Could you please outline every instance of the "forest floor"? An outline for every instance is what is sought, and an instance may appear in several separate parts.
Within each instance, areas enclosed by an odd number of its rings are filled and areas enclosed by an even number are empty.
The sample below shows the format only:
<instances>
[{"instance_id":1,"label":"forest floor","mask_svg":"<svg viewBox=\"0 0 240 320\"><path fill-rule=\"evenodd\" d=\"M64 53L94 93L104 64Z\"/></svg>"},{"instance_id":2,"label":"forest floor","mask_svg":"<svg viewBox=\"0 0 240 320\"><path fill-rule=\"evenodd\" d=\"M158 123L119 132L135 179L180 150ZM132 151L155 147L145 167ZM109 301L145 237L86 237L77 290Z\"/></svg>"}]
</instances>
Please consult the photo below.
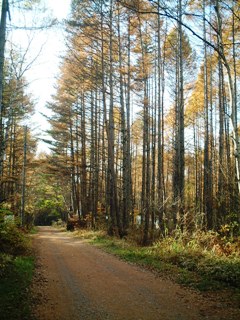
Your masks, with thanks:
<instances>
[{"instance_id":1,"label":"forest floor","mask_svg":"<svg viewBox=\"0 0 240 320\"><path fill-rule=\"evenodd\" d=\"M52 227L39 227L39 231L34 237L33 242L37 257L37 266L31 290L33 315L38 320L80 320L155 320L201 320L205 319L232 320L240 319L240 309L235 306L230 297L214 292L201 293L181 286L152 272L120 260L114 256L86 243L83 239L73 238L68 233Z\"/></svg>"}]
</instances>

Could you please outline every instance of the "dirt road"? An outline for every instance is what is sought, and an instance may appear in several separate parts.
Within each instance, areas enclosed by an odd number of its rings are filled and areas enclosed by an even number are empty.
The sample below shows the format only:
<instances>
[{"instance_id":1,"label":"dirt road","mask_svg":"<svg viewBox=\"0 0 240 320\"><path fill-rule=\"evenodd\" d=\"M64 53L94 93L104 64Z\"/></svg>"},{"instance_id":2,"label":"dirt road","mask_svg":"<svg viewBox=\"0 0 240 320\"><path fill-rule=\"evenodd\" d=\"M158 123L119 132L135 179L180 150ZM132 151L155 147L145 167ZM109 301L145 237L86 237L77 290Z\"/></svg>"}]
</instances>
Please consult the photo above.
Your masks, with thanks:
<instances>
[{"instance_id":1,"label":"dirt road","mask_svg":"<svg viewBox=\"0 0 240 320\"><path fill-rule=\"evenodd\" d=\"M87 244L82 240L72 238L65 233L51 227L40 227L39 232L35 237L34 242L39 258L39 264L32 291L35 300L34 315L39 320L139 320L177 320L230 319L235 320L240 319L239 310L225 307L220 301L208 300L200 295L171 282L160 278L151 273L140 268L121 261L117 258Z\"/></svg>"}]
</instances>

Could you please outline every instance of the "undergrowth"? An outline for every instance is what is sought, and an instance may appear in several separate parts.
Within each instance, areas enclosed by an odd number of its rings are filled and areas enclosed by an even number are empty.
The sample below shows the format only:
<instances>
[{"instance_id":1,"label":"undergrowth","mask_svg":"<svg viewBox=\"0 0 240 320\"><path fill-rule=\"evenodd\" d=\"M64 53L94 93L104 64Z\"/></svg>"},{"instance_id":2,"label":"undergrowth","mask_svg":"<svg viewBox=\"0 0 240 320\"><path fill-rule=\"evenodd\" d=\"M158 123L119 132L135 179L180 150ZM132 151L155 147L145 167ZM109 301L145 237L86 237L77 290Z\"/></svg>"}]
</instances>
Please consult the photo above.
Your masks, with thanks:
<instances>
[{"instance_id":1,"label":"undergrowth","mask_svg":"<svg viewBox=\"0 0 240 320\"><path fill-rule=\"evenodd\" d=\"M0 246L1 250L0 257L0 318L3 320L10 320L8 319L21 320L30 319L29 297L28 292L34 267L34 258L30 255L31 251L30 242L25 231L17 227L14 221L7 221L1 220L0 225Z\"/></svg>"},{"instance_id":2,"label":"undergrowth","mask_svg":"<svg viewBox=\"0 0 240 320\"><path fill-rule=\"evenodd\" d=\"M164 238L158 241L149 249L152 255L163 261L169 262L187 270L195 272L203 278L205 284L209 283L211 287L213 283L216 287L216 281L220 282L224 285L230 285L237 288L240 288L240 239L236 238L229 241L229 239L221 237L218 233L209 231L209 232L198 231L192 234L184 233L179 231L173 236Z\"/></svg>"},{"instance_id":3,"label":"undergrowth","mask_svg":"<svg viewBox=\"0 0 240 320\"><path fill-rule=\"evenodd\" d=\"M34 262L32 257L26 256L21 256L13 259L5 271L4 276L1 277L0 286L0 312L2 320L10 320L8 319L21 320L30 319L31 312L30 311L29 295L28 288L31 282L33 270Z\"/></svg>"}]
</instances>

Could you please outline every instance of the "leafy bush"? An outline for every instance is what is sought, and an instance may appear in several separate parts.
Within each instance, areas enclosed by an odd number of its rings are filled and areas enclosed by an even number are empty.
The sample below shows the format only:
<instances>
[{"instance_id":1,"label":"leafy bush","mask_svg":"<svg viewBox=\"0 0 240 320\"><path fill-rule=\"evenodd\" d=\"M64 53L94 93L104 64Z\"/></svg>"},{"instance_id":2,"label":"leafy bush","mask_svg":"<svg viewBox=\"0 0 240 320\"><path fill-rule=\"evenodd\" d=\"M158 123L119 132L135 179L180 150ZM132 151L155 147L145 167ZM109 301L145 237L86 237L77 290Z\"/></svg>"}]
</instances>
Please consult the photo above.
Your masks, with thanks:
<instances>
[{"instance_id":1,"label":"leafy bush","mask_svg":"<svg viewBox=\"0 0 240 320\"><path fill-rule=\"evenodd\" d=\"M34 266L34 259L29 254L30 244L25 231L22 229L17 227L16 218L14 221L14 215L6 208L0 207L0 246L1 250L0 255L0 311L1 319L5 320L10 319L20 320L25 319L30 319L30 310L29 305L28 290L33 272Z\"/></svg>"},{"instance_id":2,"label":"leafy bush","mask_svg":"<svg viewBox=\"0 0 240 320\"><path fill-rule=\"evenodd\" d=\"M7 208L3 206L0 206L0 224L4 222L5 218L9 216L13 216L13 212L11 211Z\"/></svg>"},{"instance_id":3,"label":"leafy bush","mask_svg":"<svg viewBox=\"0 0 240 320\"><path fill-rule=\"evenodd\" d=\"M5 271L10 264L12 263L13 257L10 255L3 253L1 253L0 256L0 278L4 276Z\"/></svg>"},{"instance_id":4,"label":"leafy bush","mask_svg":"<svg viewBox=\"0 0 240 320\"><path fill-rule=\"evenodd\" d=\"M222 257L213 259L210 257L206 257L206 259L199 261L198 265L197 266L197 270L202 274L219 281L223 281L227 283L240 288L240 259L236 258L228 259L230 258Z\"/></svg>"},{"instance_id":5,"label":"leafy bush","mask_svg":"<svg viewBox=\"0 0 240 320\"><path fill-rule=\"evenodd\" d=\"M25 253L28 248L29 245L25 235L23 231L16 226L14 222L10 221L11 222L6 222L0 223L0 245L2 253L13 255L16 255Z\"/></svg>"}]
</instances>

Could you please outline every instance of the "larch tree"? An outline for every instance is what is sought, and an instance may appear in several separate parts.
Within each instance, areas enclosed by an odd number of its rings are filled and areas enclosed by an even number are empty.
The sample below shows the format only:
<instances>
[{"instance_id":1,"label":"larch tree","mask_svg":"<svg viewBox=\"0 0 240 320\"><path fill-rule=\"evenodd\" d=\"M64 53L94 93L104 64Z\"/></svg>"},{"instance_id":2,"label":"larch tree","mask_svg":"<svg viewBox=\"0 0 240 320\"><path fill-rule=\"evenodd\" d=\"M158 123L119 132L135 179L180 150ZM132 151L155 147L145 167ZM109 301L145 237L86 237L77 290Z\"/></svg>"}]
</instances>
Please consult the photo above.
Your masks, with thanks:
<instances>
[{"instance_id":1,"label":"larch tree","mask_svg":"<svg viewBox=\"0 0 240 320\"><path fill-rule=\"evenodd\" d=\"M86 1L72 1L72 14L67 24L68 34L68 51L63 61L65 71L60 74L56 96L50 105L54 113L50 121L53 125L52 134L54 138L54 158L65 159L61 167L71 189L70 202L81 219L90 216L92 225L97 228L99 222L105 220L109 233L124 236L132 224L140 223L142 232L142 243L146 244L155 237L157 228L162 234L178 226L191 230L195 227L218 228L227 218L231 211L237 212L238 184L238 152L236 148L238 139L237 102L237 84L239 80L237 38L239 4L231 1L226 4L221 1L209 2L204 0L167 2L162 0L150 1Z\"/></svg>"}]
</instances>

